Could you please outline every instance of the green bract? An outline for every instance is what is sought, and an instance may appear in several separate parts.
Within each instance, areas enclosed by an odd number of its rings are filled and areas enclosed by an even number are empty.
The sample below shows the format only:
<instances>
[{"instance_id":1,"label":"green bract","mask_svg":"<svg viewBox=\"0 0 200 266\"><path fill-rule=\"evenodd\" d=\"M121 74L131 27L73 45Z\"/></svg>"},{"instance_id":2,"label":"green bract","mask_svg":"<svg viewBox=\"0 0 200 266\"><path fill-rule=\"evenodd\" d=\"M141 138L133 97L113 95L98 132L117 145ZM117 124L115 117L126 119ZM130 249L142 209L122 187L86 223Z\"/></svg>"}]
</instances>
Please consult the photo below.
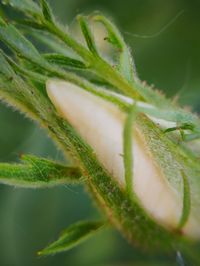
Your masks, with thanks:
<instances>
[{"instance_id":1,"label":"green bract","mask_svg":"<svg viewBox=\"0 0 200 266\"><path fill-rule=\"evenodd\" d=\"M41 0L39 4L30 0L5 0L4 4L9 4L24 14L24 19L17 23L8 23L1 18L0 23L0 40L12 51L12 57L2 50L0 54L0 98L39 123L43 127L47 129L50 135L67 157L71 156L71 164L67 166L44 159L30 156L23 157L21 164L0 164L0 182L16 186L39 187L84 181L101 208L109 219L110 223L120 230L131 243L135 243L143 248L167 251L179 250L184 252L197 262L199 258L196 248L200 237L197 225L200 221L200 168L197 154L193 152L192 144L199 145L200 131L200 120L196 115L183 109L139 80L136 73L130 51L116 26L101 14L97 13L87 16L79 15L77 19L85 41L84 45L79 42L61 25L57 22L49 6L45 0ZM98 153L81 132L81 124L74 127L74 120L67 119L70 110L64 115L63 105L56 103L55 98L48 96L48 82L54 82L55 86L61 82L67 82L69 87L74 86L87 93L88 97L95 97L90 102L100 101L103 110L105 105L119 111L124 118L122 139L123 145L122 160L125 173L125 185L120 183L99 158ZM144 153L148 155L151 160L151 165L155 165L162 174L162 178L176 194L180 203L179 220L174 226L168 227L150 214L134 190L134 168L135 158L132 151L139 137ZM102 227L102 222L84 222L71 227L54 243L39 254L52 254L66 250L76 245L97 230ZM118 55L113 64L113 59L106 57L96 42L90 27L91 23L101 23L107 33L105 40L109 42ZM44 54L36 49L26 36L27 28L32 37L49 46L51 52ZM185 230L192 218L195 225ZM136 131L137 138L133 139L133 131ZM190 234L193 229L197 230L196 237L194 232ZM89 122L96 124L94 120Z\"/></svg>"}]
</instances>

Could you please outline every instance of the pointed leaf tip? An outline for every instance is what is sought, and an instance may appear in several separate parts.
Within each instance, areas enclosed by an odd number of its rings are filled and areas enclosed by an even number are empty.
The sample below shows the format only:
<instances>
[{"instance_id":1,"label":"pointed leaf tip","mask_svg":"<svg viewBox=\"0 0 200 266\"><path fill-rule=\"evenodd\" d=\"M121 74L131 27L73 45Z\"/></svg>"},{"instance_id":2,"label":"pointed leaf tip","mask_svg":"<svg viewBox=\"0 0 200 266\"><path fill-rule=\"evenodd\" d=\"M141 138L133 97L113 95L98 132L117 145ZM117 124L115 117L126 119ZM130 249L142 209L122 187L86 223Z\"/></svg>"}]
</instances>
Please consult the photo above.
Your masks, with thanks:
<instances>
[{"instance_id":1,"label":"pointed leaf tip","mask_svg":"<svg viewBox=\"0 0 200 266\"><path fill-rule=\"evenodd\" d=\"M53 161L31 155L24 155L20 158L22 163L16 164L0 163L0 183L11 185L17 187L38 188L42 188L52 186L67 184L72 184L83 181L82 175L78 169L74 167L70 166L66 166Z\"/></svg>"},{"instance_id":2,"label":"pointed leaf tip","mask_svg":"<svg viewBox=\"0 0 200 266\"><path fill-rule=\"evenodd\" d=\"M80 15L79 16L78 14L77 19L79 23L83 34L89 50L93 53L93 55L97 56L99 55L94 38L94 37L89 26L88 20L87 17Z\"/></svg>"},{"instance_id":3,"label":"pointed leaf tip","mask_svg":"<svg viewBox=\"0 0 200 266\"><path fill-rule=\"evenodd\" d=\"M45 19L49 22L53 22L54 19L53 16L51 9L46 0L40 0L40 3L42 8L42 12Z\"/></svg>"},{"instance_id":4,"label":"pointed leaf tip","mask_svg":"<svg viewBox=\"0 0 200 266\"><path fill-rule=\"evenodd\" d=\"M25 13L26 17L28 15L30 16L37 17L41 15L41 11L39 7L34 1L30 0L4 0L2 4L9 5L13 8L22 12Z\"/></svg>"},{"instance_id":5,"label":"pointed leaf tip","mask_svg":"<svg viewBox=\"0 0 200 266\"><path fill-rule=\"evenodd\" d=\"M91 236L95 234L98 230L102 229L105 225L105 222L99 221L82 221L74 224L68 227L61 235L57 240L42 250L37 253L39 256L50 255L51 255L62 252L67 251L72 248L75 247Z\"/></svg>"}]
</instances>

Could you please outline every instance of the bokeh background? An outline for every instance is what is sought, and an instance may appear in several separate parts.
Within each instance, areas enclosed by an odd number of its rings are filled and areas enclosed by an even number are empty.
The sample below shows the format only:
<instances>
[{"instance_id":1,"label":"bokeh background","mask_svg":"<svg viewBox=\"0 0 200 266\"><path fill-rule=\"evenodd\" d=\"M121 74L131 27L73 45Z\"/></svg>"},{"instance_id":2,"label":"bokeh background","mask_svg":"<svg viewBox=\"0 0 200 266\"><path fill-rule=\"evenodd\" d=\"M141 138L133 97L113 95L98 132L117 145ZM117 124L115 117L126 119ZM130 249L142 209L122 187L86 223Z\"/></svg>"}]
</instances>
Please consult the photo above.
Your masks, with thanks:
<instances>
[{"instance_id":1,"label":"bokeh background","mask_svg":"<svg viewBox=\"0 0 200 266\"><path fill-rule=\"evenodd\" d=\"M200 0L195 0L84 0L51 0L50 3L60 21L69 24L78 13L100 10L112 17L122 31L127 42L132 49L139 77L163 91L171 98L178 94L181 104L190 105L196 112L200 111ZM70 266L95 265L178 265L175 256L164 257L145 255L140 251L129 246L126 242L115 230L107 229L70 252L51 257L41 258L36 258L36 252L55 239L66 226L80 219L94 218L99 216L97 209L83 188L67 186L50 189L32 190L18 189L0 185L0 266L60 266L65 265ZM47 136L46 132L38 128L38 126L28 120L21 115L0 103L0 161L5 162L16 161L20 153L30 153L62 161L62 155Z\"/></svg>"}]
</instances>

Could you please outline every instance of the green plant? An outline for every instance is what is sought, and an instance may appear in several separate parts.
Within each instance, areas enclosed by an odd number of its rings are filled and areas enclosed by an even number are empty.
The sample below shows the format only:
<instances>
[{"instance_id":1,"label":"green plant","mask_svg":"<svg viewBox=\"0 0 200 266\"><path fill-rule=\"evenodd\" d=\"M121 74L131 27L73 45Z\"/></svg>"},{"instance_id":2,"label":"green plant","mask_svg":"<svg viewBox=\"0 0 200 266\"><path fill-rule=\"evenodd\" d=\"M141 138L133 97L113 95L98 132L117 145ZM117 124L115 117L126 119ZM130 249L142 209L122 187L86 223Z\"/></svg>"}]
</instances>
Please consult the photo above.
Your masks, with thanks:
<instances>
[{"instance_id":1,"label":"green plant","mask_svg":"<svg viewBox=\"0 0 200 266\"><path fill-rule=\"evenodd\" d=\"M189 255L191 259L198 260L196 249L200 233L198 225L199 221L200 191L199 181L200 171L198 156L192 149L192 143L200 138L200 122L197 116L173 103L158 92L139 80L137 76L130 52L117 28L101 14L95 13L87 17L81 15L77 17L86 45L81 44L62 26L55 19L46 1L40 1L40 5L28 0L10 0L4 1L25 14L24 19L9 23L1 17L0 24L0 38L10 50L11 54L1 50L0 59L0 93L1 99L24 113L48 130L49 134L71 161L71 165L62 165L45 159L28 156L22 157L22 165L0 164L0 179L2 183L18 186L39 187L74 182L82 182L87 186L102 210L107 214L110 222L122 232L129 241L147 249L161 250L166 252L179 250ZM52 254L71 248L109 222L82 222L70 227L57 241L39 253L41 255ZM106 31L105 42L110 43L110 57L106 56L96 41L90 27L91 23L101 23ZM32 36L50 46L50 53L46 54L39 52L25 36L28 31ZM155 208L155 201L159 202L158 191L162 192L165 197L161 205ZM122 155L118 153L123 146ZM148 184L147 190L141 190ZM148 179L145 184L144 174ZM94 134L101 136L99 140ZM111 159L117 155L116 161ZM98 113L100 118L94 116ZM87 129L92 129L88 134ZM159 190L154 192L154 187Z\"/></svg>"}]
</instances>

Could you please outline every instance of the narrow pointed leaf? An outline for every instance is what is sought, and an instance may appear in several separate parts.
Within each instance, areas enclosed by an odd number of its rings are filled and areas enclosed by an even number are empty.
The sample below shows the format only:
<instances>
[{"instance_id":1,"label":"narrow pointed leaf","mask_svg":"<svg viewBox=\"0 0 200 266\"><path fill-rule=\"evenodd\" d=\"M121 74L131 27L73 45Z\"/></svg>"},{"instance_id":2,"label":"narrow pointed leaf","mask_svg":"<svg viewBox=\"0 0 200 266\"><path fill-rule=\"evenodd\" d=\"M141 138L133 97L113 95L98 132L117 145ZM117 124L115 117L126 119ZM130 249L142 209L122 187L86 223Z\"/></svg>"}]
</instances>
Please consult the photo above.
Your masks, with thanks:
<instances>
[{"instance_id":1,"label":"narrow pointed leaf","mask_svg":"<svg viewBox=\"0 0 200 266\"><path fill-rule=\"evenodd\" d=\"M1 73L7 77L8 79L12 77L13 77L14 73L13 69L12 68L8 62L7 61L2 50L0 50L0 73Z\"/></svg>"},{"instance_id":2,"label":"narrow pointed leaf","mask_svg":"<svg viewBox=\"0 0 200 266\"><path fill-rule=\"evenodd\" d=\"M79 15L77 18L80 24L81 29L85 39L88 47L91 52L96 56L98 56L98 53L94 38L94 37L91 31L86 17Z\"/></svg>"},{"instance_id":3,"label":"narrow pointed leaf","mask_svg":"<svg viewBox=\"0 0 200 266\"><path fill-rule=\"evenodd\" d=\"M42 14L40 9L38 5L33 1L31 0L4 0L3 3L9 5L22 12L26 14L26 15L30 15L36 17Z\"/></svg>"},{"instance_id":4,"label":"narrow pointed leaf","mask_svg":"<svg viewBox=\"0 0 200 266\"><path fill-rule=\"evenodd\" d=\"M44 70L49 72L49 74L64 78L65 74L59 69L53 66L46 61L40 54L37 49L33 46L31 42L27 39L12 25L7 24L6 26L0 26L0 40L1 40L12 50L16 53L18 57L20 57L24 58L31 63L32 63L38 67L39 69Z\"/></svg>"},{"instance_id":5,"label":"narrow pointed leaf","mask_svg":"<svg viewBox=\"0 0 200 266\"><path fill-rule=\"evenodd\" d=\"M10 48L18 54L18 55L27 59L34 63L37 63L44 64L43 60L42 62L42 58L34 46L13 26L8 24L5 26L0 26L0 39Z\"/></svg>"},{"instance_id":6,"label":"narrow pointed leaf","mask_svg":"<svg viewBox=\"0 0 200 266\"><path fill-rule=\"evenodd\" d=\"M37 82L45 84L46 80L47 82L48 77L45 76L30 70L26 67L21 64L21 65L15 62L10 57L5 55L6 58L10 65L11 67L12 65L13 70L17 73L24 75L24 77L29 78L31 79L29 80L37 81Z\"/></svg>"},{"instance_id":7,"label":"narrow pointed leaf","mask_svg":"<svg viewBox=\"0 0 200 266\"><path fill-rule=\"evenodd\" d=\"M80 69L85 69L87 68L85 64L82 61L72 58L59 54L45 54L44 57L49 63L51 63L55 64L59 66L72 67Z\"/></svg>"},{"instance_id":8,"label":"narrow pointed leaf","mask_svg":"<svg viewBox=\"0 0 200 266\"><path fill-rule=\"evenodd\" d=\"M53 52L61 54L67 56L73 56L77 55L73 51L68 49L65 44L64 44L56 39L56 37L52 36L49 35L45 33L46 34L41 34L41 32L40 31L36 31L28 29L28 31L27 33L29 34L38 41L46 47L50 48Z\"/></svg>"},{"instance_id":9,"label":"narrow pointed leaf","mask_svg":"<svg viewBox=\"0 0 200 266\"><path fill-rule=\"evenodd\" d=\"M52 12L50 7L46 1L47 0L40 0L41 5L44 18L48 21L51 22L54 20Z\"/></svg>"},{"instance_id":10,"label":"narrow pointed leaf","mask_svg":"<svg viewBox=\"0 0 200 266\"><path fill-rule=\"evenodd\" d=\"M40 22L32 20L33 19L26 18L24 19L16 19L16 21L15 21L17 25L21 25L19 26L25 28L23 27L27 27L30 31L30 28L37 30L45 30L45 26L40 23ZM41 35L41 32L40 33Z\"/></svg>"},{"instance_id":11,"label":"narrow pointed leaf","mask_svg":"<svg viewBox=\"0 0 200 266\"><path fill-rule=\"evenodd\" d=\"M17 106L22 110L28 112L33 117L35 107L33 107L32 102L29 101L33 98L31 92L27 90L28 89L24 87L24 84L21 79L17 76L14 70L8 62L7 58L8 59L2 51L0 51L0 99L7 100L11 105L15 107ZM13 91L13 87L15 88Z\"/></svg>"},{"instance_id":12,"label":"narrow pointed leaf","mask_svg":"<svg viewBox=\"0 0 200 266\"><path fill-rule=\"evenodd\" d=\"M38 253L38 255L52 255L56 253L67 251L72 248L75 247L87 239L95 234L98 230L103 228L106 222L102 222L84 221L83 222L79 222L68 227L61 235L58 239L58 240L54 242Z\"/></svg>"},{"instance_id":13,"label":"narrow pointed leaf","mask_svg":"<svg viewBox=\"0 0 200 266\"><path fill-rule=\"evenodd\" d=\"M71 166L67 166L57 163L53 161L28 155L24 155L21 159L21 163L17 164L0 163L0 183L1 183L18 187L39 188L47 187L49 186L67 184L79 182L82 180L80 171L76 168Z\"/></svg>"}]
</instances>

